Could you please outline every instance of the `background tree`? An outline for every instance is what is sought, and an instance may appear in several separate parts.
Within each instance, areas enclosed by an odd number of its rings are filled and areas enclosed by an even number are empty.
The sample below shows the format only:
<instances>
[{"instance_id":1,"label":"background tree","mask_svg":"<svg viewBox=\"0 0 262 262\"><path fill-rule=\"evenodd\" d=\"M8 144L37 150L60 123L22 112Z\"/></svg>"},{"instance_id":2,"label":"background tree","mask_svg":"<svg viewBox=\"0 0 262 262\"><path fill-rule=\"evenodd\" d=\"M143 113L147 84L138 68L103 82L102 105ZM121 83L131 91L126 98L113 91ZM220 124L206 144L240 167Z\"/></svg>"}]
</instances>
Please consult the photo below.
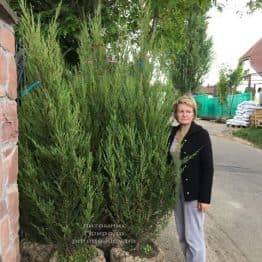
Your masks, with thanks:
<instances>
[{"instance_id":1,"label":"background tree","mask_svg":"<svg viewBox=\"0 0 262 262\"><path fill-rule=\"evenodd\" d=\"M58 35L62 50L66 58L66 61L73 65L78 62L78 56L76 52L78 45L78 38L81 28L81 22L93 17L98 6L100 6L102 18L102 25L105 31L107 42L115 42L123 29L130 33L131 32L135 32L139 26L137 24L141 9L139 7L141 1L137 0L132 1L118 0L109 1L101 0L80 0L76 1L64 0L65 1L57 0L46 0L42 1L36 0L27 0L26 2L32 9L35 15L40 15L44 30L47 30L51 18L54 17L57 6L61 3L61 9L60 14L57 20L59 24ZM157 23L157 19L159 11L159 6L168 6L173 4L174 0L170 0L160 1L152 1L152 7L154 11L152 30ZM21 14L21 9L18 0L8 0L10 5L18 14Z\"/></svg>"},{"instance_id":2,"label":"background tree","mask_svg":"<svg viewBox=\"0 0 262 262\"><path fill-rule=\"evenodd\" d=\"M262 0L250 0L247 4L247 6L251 12L253 12L257 10L262 9Z\"/></svg>"},{"instance_id":3,"label":"background tree","mask_svg":"<svg viewBox=\"0 0 262 262\"><path fill-rule=\"evenodd\" d=\"M221 104L225 104L227 102L227 98L228 94L234 95L237 91L236 89L244 78L244 74L243 67L242 63L239 63L237 67L233 70L226 67L224 67L220 70L219 75L219 80L217 84L217 90L219 99L221 103Z\"/></svg>"},{"instance_id":4,"label":"background tree","mask_svg":"<svg viewBox=\"0 0 262 262\"><path fill-rule=\"evenodd\" d=\"M166 37L162 40L166 46L166 52L162 59L162 61L166 68L166 73L170 74L172 78L174 88L181 93L194 92L201 84L202 78L207 72L210 66L212 50L212 42L210 38L208 39L206 34L207 24L207 18L206 13L212 3L207 3L201 6L199 3L195 2L189 4L179 0L176 7L172 11L167 11L169 14L167 19L167 23L163 25L163 29L158 32ZM169 38L165 36L169 34Z\"/></svg>"},{"instance_id":5,"label":"background tree","mask_svg":"<svg viewBox=\"0 0 262 262\"><path fill-rule=\"evenodd\" d=\"M58 34L58 38L61 44L62 52L66 57L68 62L75 64L77 61L76 49L77 47L77 35L79 34L80 26L80 21L84 19L84 17L89 15L93 15L96 8L97 8L98 2L97 0L86 0L71 1L67 0L63 1L59 0L46 0L42 1L36 0L26 0L27 5L31 7L34 15L40 15L43 23L43 28L46 32L48 30L49 22L54 16L58 5L61 3L61 9L60 14L57 20L59 24ZM10 6L20 15L22 11L19 4L19 1L15 0L8 0Z\"/></svg>"},{"instance_id":6,"label":"background tree","mask_svg":"<svg viewBox=\"0 0 262 262\"><path fill-rule=\"evenodd\" d=\"M228 76L228 85L231 90L231 94L235 94L237 91L236 89L239 85L243 79L244 77L244 73L243 64L241 63L240 62L235 70L230 70Z\"/></svg>"},{"instance_id":7,"label":"background tree","mask_svg":"<svg viewBox=\"0 0 262 262\"><path fill-rule=\"evenodd\" d=\"M225 67L221 69L219 73L219 80L216 86L217 88L217 94L220 102L223 106L227 101L227 97L229 92L228 87L228 78L226 69Z\"/></svg>"},{"instance_id":8,"label":"background tree","mask_svg":"<svg viewBox=\"0 0 262 262\"><path fill-rule=\"evenodd\" d=\"M104 0L81 0L75 1L63 0L46 0L42 1L36 0L27 0L26 3L31 6L34 13L34 15L41 15L41 19L43 23L44 28L47 29L49 21L54 16L56 7L61 2L61 10L58 19L59 27L58 34L58 38L60 42L63 54L64 54L68 63L74 65L78 62L78 56L76 52L78 45L78 41L77 40L80 33L80 25L82 21L94 16L96 8L100 5L102 17L102 26L106 35L107 42L111 43L117 40L122 30L125 30L129 35L136 32L139 26L137 23L141 10L139 7L141 2L148 2L150 5L152 10L151 15L151 29L149 33L150 34L160 29L160 24L165 25L164 24L171 14L177 10L179 14L178 19L172 21L175 22L174 30L177 26L178 30L184 22L183 17L189 17L188 11L193 8L193 4L202 10L210 8L211 4L217 2L210 0L188 0L184 1L180 0L152 0L148 1L134 0L133 1L119 0L106 1ZM13 9L17 11L18 15L22 13L17 0L9 0L8 2ZM176 38L175 41L180 42L181 38ZM133 40L135 41L135 34L133 34ZM169 37L170 35L165 34Z\"/></svg>"}]
</instances>

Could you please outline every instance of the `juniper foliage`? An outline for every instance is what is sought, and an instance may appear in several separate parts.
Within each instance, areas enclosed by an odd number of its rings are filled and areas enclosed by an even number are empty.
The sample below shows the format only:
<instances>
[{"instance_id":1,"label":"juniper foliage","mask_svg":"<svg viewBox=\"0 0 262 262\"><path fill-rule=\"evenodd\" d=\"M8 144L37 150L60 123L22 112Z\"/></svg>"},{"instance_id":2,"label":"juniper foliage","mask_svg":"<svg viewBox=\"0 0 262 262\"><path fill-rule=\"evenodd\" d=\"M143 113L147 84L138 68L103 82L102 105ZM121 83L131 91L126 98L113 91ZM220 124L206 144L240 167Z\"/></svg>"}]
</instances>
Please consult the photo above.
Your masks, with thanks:
<instances>
[{"instance_id":1,"label":"juniper foliage","mask_svg":"<svg viewBox=\"0 0 262 262\"><path fill-rule=\"evenodd\" d=\"M73 97L71 81L72 75L66 68L57 39L57 27L56 18L52 21L46 34L42 30L40 20L35 21L32 14L27 9L23 2L23 15L19 26L22 32L26 53L26 70L28 83L37 80L41 81L42 86L23 98L22 106L19 111L20 125L20 137L19 148L20 152L19 167L20 213L21 227L26 237L39 241L58 244L63 247L69 247L73 240L83 238L86 230L86 225L97 219L101 213L103 198L102 190L103 180L92 167L94 161L91 149L91 130L85 130L81 118L80 106L72 103Z\"/></svg>"},{"instance_id":2,"label":"juniper foliage","mask_svg":"<svg viewBox=\"0 0 262 262\"><path fill-rule=\"evenodd\" d=\"M172 166L166 165L167 138L169 130L168 120L174 97L172 84L152 83L154 68L154 34L150 33L150 9L145 5L140 7L145 9L139 21L140 28L137 33L138 45L133 46L122 29L117 41L110 45L105 37L98 8L95 18L83 24L79 40L79 65L70 71L64 61L57 38L57 25L55 18L49 26L47 33L41 30L41 21L35 21L24 5L21 26L26 52L26 69L28 81L40 80L43 86L24 98L20 112L20 168L19 181L21 200L21 226L28 236L35 239L58 244L68 248L73 240L85 237L87 224L100 223L105 215L109 216L111 222L122 226L124 237L140 242L156 236L160 225L164 222L175 204L179 171Z\"/></svg>"}]
</instances>

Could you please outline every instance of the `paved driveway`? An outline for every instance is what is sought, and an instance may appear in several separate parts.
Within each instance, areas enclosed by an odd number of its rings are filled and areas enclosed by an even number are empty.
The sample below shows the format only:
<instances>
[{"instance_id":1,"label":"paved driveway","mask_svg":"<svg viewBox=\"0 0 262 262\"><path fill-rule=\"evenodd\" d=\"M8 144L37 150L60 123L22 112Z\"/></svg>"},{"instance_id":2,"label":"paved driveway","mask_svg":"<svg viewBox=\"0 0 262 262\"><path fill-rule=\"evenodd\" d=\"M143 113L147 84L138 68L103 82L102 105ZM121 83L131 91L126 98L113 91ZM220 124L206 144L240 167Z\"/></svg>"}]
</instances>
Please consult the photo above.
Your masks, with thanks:
<instances>
[{"instance_id":1,"label":"paved driveway","mask_svg":"<svg viewBox=\"0 0 262 262\"><path fill-rule=\"evenodd\" d=\"M212 199L212 206L206 215L205 227L206 229L206 240L208 256L208 262L238 262L245 261L258 262L262 261L262 161L262 151L253 147L239 139L231 138L224 124L218 124L206 121L197 121L202 125L208 129L211 135L214 153L215 171ZM177 240L176 231L174 221L174 216L172 216L167 227L162 233L158 240L166 253L167 262L183 261Z\"/></svg>"}]
</instances>

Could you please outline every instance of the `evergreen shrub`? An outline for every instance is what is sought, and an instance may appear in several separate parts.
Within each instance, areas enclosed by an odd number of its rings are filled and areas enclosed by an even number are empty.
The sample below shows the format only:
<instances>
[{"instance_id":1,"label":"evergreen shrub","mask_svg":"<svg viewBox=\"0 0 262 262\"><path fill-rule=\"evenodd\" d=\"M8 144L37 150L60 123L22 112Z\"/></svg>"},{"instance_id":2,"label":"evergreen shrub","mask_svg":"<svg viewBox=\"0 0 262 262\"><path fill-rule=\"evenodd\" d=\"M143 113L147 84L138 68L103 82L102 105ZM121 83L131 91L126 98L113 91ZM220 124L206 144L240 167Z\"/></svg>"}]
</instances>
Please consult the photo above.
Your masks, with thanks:
<instances>
[{"instance_id":1,"label":"evergreen shrub","mask_svg":"<svg viewBox=\"0 0 262 262\"><path fill-rule=\"evenodd\" d=\"M76 68L69 70L64 61L57 38L58 26L55 19L50 23L47 33L42 30L40 20L36 21L23 3L23 14L20 24L26 55L26 73L28 83L37 80L41 81L42 86L23 98L19 112L20 124L20 167L19 174L21 227L28 238L55 244L66 250L72 248L72 242L76 239L87 238L87 225L103 223L107 215L107 223L113 223L121 226L121 235L124 240L135 240L136 247L157 236L159 225L163 224L174 207L176 198L179 169L179 161L175 167L166 165L167 141L169 130L168 119L170 115L174 97L172 84L152 83L155 59L153 44L154 38L149 36L149 17L147 8L139 22L141 27L137 34L135 47L127 35L120 35L118 41L109 45L106 41L99 14L93 19L84 24L79 38L80 46L78 51L80 62Z\"/></svg>"},{"instance_id":2,"label":"evergreen shrub","mask_svg":"<svg viewBox=\"0 0 262 262\"><path fill-rule=\"evenodd\" d=\"M22 2L23 12L20 24L26 56L26 72L28 84L36 80L41 81L41 88L36 89L23 98L22 105L19 109L20 129L19 152L19 176L18 180L20 195L20 225L25 237L39 242L54 243L64 250L70 249L74 241L84 238L87 230L87 225L96 221L101 215L104 204L102 188L103 184L103 177L93 168L94 160L91 147L91 130L85 130L81 117L80 105L73 104L72 74L65 65L57 38L58 27L55 18L50 24L47 32L43 32L40 21L35 21L32 15Z\"/></svg>"}]
</instances>

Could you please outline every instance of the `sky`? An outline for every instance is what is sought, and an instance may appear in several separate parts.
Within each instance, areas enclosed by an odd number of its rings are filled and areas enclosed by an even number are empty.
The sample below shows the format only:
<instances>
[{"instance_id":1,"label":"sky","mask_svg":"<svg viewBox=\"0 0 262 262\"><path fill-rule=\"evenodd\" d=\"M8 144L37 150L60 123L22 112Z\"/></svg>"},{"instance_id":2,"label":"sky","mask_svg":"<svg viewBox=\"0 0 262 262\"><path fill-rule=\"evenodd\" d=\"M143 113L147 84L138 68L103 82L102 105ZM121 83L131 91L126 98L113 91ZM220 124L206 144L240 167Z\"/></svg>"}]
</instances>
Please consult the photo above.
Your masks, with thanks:
<instances>
[{"instance_id":1,"label":"sky","mask_svg":"<svg viewBox=\"0 0 262 262\"><path fill-rule=\"evenodd\" d=\"M252 14L247 14L248 9L245 7L247 0L224 0L226 1L219 1L225 3L225 6L222 12L218 12L216 8L212 8L208 14L209 18L208 31L207 29L208 36L211 36L213 40L213 61L209 73L204 78L204 85L211 84L215 84L218 80L219 71L223 64L233 69L237 66L238 60L248 49L262 37L262 10L256 12Z\"/></svg>"}]
</instances>

